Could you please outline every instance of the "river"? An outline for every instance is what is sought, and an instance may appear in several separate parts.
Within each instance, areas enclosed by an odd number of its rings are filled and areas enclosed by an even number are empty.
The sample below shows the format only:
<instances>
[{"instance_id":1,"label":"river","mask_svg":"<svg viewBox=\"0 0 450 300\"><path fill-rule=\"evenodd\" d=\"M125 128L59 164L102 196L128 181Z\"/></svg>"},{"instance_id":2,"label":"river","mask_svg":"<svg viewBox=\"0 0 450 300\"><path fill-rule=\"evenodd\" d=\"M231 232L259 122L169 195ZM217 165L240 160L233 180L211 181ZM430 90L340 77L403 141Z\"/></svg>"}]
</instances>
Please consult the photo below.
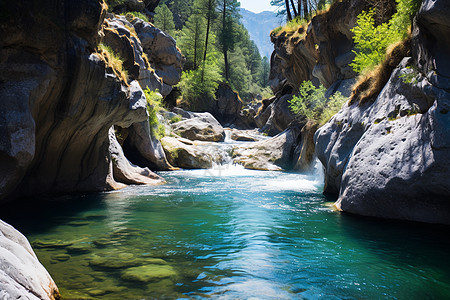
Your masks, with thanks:
<instances>
[{"instance_id":1,"label":"river","mask_svg":"<svg viewBox=\"0 0 450 300\"><path fill-rule=\"evenodd\" d=\"M33 245L40 260L49 271L66 299L173 299L177 298L252 299L440 299L450 297L450 271L448 227L356 217L333 211L332 200L322 195L322 180L319 173L305 175L283 172L250 171L237 166L228 165L209 170L161 172L168 184L155 187L141 186L130 186L120 191L45 199L37 198L34 205L23 206L10 211L2 217L24 233ZM141 278L136 273L156 272Z\"/></svg>"}]
</instances>

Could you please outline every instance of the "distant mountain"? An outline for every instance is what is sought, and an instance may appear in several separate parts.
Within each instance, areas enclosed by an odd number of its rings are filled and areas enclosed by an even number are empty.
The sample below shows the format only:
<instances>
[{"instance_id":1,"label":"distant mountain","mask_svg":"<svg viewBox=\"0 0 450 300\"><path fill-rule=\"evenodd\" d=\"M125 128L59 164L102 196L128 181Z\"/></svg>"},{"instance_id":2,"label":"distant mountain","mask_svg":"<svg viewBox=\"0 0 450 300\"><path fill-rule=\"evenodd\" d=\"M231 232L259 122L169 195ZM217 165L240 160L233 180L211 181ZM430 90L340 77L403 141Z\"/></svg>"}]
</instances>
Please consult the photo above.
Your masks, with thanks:
<instances>
[{"instance_id":1,"label":"distant mountain","mask_svg":"<svg viewBox=\"0 0 450 300\"><path fill-rule=\"evenodd\" d=\"M248 31L252 40L254 40L259 50L262 57L266 55L269 59L273 51L273 45L270 40L270 31L277 27L281 25L282 21L274 12L266 11L259 13L255 13L247 10L243 8L240 8L240 13L242 17L241 21L244 26Z\"/></svg>"}]
</instances>

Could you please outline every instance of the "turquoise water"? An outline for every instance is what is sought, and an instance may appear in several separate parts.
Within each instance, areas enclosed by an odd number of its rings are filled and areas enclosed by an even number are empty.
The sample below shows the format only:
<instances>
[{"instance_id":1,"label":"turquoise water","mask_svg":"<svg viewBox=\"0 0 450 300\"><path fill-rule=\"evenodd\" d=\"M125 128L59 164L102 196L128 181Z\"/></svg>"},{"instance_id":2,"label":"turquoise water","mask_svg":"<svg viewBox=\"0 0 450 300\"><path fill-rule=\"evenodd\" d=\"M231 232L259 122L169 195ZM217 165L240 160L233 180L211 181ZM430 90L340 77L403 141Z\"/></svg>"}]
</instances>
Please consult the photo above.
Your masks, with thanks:
<instances>
[{"instance_id":1,"label":"turquoise water","mask_svg":"<svg viewBox=\"0 0 450 300\"><path fill-rule=\"evenodd\" d=\"M1 217L23 232L33 245L39 258L55 280L65 299L173 299L177 298L252 299L437 299L450 298L449 227L361 218L333 211L330 200L321 195L321 181L317 176L277 172L250 171L235 167L219 169L161 173L169 184L156 187L132 186L120 191L98 194L62 197L37 205L24 206L1 213ZM141 278L139 272L147 274Z\"/></svg>"}]
</instances>

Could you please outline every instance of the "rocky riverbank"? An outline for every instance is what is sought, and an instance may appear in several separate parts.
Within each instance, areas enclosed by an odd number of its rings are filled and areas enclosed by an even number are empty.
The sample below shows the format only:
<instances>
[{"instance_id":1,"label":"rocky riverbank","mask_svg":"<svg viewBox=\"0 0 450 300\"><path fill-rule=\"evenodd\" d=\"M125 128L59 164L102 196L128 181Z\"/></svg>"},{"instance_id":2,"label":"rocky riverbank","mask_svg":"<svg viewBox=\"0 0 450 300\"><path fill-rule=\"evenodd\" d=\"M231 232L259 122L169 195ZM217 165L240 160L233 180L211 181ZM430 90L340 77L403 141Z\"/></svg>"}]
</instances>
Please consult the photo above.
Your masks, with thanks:
<instances>
[{"instance_id":1,"label":"rocky riverbank","mask_svg":"<svg viewBox=\"0 0 450 300\"><path fill-rule=\"evenodd\" d=\"M295 32L271 33L275 48L271 63L271 82L276 98L260 116L270 119L265 126L270 131L279 131L294 119L288 108L288 101L298 89L301 82L307 80L328 87L327 96L338 90L350 99L334 117L317 131L314 136L315 152L325 169L325 193L339 197L335 207L341 210L362 215L436 223L450 224L450 168L448 158L450 154L450 121L449 117L450 81L448 58L442 53L447 53L450 46L447 15L450 9L446 1L424 1L414 20L411 39L392 49L386 61L374 75L354 86L357 79L350 65L354 57L354 45L350 29L356 25L356 16L362 11L371 8L368 2L347 0L334 3L328 10L315 16L308 25L301 27ZM394 13L395 1L387 1L387 12L385 18Z\"/></svg>"}]
</instances>

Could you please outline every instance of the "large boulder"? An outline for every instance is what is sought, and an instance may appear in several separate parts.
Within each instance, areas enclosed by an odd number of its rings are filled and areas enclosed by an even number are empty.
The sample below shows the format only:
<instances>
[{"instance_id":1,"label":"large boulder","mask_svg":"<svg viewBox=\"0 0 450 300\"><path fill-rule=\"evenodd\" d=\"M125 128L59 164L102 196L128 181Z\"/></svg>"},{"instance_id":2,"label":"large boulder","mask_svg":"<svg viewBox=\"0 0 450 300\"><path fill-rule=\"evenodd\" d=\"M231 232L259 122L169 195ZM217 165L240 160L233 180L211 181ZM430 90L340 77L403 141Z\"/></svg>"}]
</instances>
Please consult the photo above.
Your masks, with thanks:
<instances>
[{"instance_id":1,"label":"large boulder","mask_svg":"<svg viewBox=\"0 0 450 300\"><path fill-rule=\"evenodd\" d=\"M131 21L132 25L133 25L137 35L140 39L143 50L148 56L148 60L158 76L162 79L165 84L174 85L178 83L181 77L182 70L185 60L185 58L177 47L176 42L172 37L163 31L155 27L151 24L137 18Z\"/></svg>"},{"instance_id":2,"label":"large boulder","mask_svg":"<svg viewBox=\"0 0 450 300\"><path fill-rule=\"evenodd\" d=\"M225 133L223 128L217 120L209 113L195 113L195 117L177 122L172 125L174 132L182 137L192 140L206 141L219 142L225 140Z\"/></svg>"},{"instance_id":3,"label":"large boulder","mask_svg":"<svg viewBox=\"0 0 450 300\"><path fill-rule=\"evenodd\" d=\"M10 225L0 220L0 299L26 299L30 300L49 299L60 299L59 291L55 283L49 274L39 261L26 238L19 232Z\"/></svg>"},{"instance_id":4,"label":"large boulder","mask_svg":"<svg viewBox=\"0 0 450 300\"><path fill-rule=\"evenodd\" d=\"M242 165L248 169L275 171L287 170L293 168L293 160L295 147L297 146L300 133L300 127L294 126L272 138L257 142L250 143L233 147L232 155L233 162Z\"/></svg>"},{"instance_id":5,"label":"large boulder","mask_svg":"<svg viewBox=\"0 0 450 300\"><path fill-rule=\"evenodd\" d=\"M164 137L161 140L166 155L170 163L175 166L186 169L207 169L212 167L214 163L221 163L224 159L224 155L217 146L212 143L193 141L184 138Z\"/></svg>"},{"instance_id":6,"label":"large boulder","mask_svg":"<svg viewBox=\"0 0 450 300\"><path fill-rule=\"evenodd\" d=\"M433 72L426 77L412 67L413 60L406 57L391 76L390 80L374 103L346 106L324 126L317 131L315 138L317 155L326 168L325 191L340 195L335 205L342 210L363 215L428 222L450 224L450 172L450 163L448 159L450 152L450 118L448 113L450 105L450 93L433 85Z\"/></svg>"}]
</instances>

